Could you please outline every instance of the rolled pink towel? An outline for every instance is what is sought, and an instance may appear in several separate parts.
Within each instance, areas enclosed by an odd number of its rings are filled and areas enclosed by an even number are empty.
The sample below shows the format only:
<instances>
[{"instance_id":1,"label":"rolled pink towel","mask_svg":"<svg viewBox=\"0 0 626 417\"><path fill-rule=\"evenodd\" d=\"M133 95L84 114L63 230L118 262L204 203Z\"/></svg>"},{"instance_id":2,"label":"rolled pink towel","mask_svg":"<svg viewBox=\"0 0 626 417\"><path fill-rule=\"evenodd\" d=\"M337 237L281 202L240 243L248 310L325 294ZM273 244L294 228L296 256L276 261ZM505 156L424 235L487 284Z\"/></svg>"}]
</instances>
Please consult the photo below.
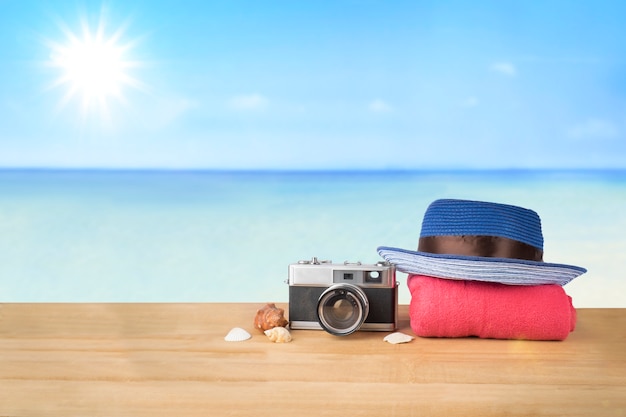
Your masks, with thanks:
<instances>
[{"instance_id":1,"label":"rolled pink towel","mask_svg":"<svg viewBox=\"0 0 626 417\"><path fill-rule=\"evenodd\" d=\"M520 286L486 282L444 279L420 275L409 275L407 282L411 293L410 310L410 324L416 335L424 337L459 337L476 336L482 338L540 340L564 340L575 327L576 315L571 299L559 285Z\"/></svg>"}]
</instances>

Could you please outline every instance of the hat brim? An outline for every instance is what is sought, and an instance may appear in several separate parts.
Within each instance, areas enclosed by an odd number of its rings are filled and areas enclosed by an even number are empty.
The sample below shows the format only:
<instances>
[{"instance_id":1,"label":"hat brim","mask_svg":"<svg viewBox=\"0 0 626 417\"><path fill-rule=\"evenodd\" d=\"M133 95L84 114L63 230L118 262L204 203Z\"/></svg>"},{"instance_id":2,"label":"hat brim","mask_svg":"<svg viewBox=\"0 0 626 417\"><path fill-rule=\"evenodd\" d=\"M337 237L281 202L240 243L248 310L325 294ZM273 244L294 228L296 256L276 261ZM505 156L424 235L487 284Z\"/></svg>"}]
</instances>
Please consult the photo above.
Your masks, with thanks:
<instances>
[{"instance_id":1,"label":"hat brim","mask_svg":"<svg viewBox=\"0 0 626 417\"><path fill-rule=\"evenodd\" d=\"M511 285L538 285L551 284L564 285L587 271L584 267L568 265L507 258L481 257L445 254L436 254L382 246L377 249L379 254L387 261L395 265L397 270L404 273L424 275L447 279L495 282Z\"/></svg>"}]
</instances>

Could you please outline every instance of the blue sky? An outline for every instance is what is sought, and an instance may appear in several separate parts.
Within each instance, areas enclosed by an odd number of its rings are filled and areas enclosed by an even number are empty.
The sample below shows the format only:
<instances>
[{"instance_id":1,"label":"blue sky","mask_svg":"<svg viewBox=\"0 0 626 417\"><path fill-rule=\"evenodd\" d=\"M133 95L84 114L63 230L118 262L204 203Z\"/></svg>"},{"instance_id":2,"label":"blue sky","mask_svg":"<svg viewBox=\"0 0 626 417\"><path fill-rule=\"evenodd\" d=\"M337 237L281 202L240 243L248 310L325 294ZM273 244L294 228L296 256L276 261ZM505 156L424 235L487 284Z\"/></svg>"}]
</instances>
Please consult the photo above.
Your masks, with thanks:
<instances>
[{"instance_id":1,"label":"blue sky","mask_svg":"<svg viewBox=\"0 0 626 417\"><path fill-rule=\"evenodd\" d=\"M617 1L319 1L56 1L0 0L0 167L280 169L565 168L626 168L626 30L622 24L626 3ZM103 60L89 90L76 78L76 44L92 48L100 27L100 40L116 53L118 76L111 82L109 67Z\"/></svg>"}]
</instances>

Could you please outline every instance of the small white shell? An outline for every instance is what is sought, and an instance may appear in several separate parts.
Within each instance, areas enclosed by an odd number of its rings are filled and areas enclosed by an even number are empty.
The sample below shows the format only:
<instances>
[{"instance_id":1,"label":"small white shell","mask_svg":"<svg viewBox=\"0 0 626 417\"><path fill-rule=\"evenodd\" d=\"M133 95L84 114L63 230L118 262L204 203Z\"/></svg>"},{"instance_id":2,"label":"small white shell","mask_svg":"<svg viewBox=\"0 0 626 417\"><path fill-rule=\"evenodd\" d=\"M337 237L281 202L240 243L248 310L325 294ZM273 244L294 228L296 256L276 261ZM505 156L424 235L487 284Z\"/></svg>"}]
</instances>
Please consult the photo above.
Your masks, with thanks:
<instances>
[{"instance_id":1,"label":"small white shell","mask_svg":"<svg viewBox=\"0 0 626 417\"><path fill-rule=\"evenodd\" d=\"M230 342L236 342L243 341L247 340L251 338L251 335L245 330L241 328L237 327L231 329L228 334L224 337L224 340Z\"/></svg>"},{"instance_id":2,"label":"small white shell","mask_svg":"<svg viewBox=\"0 0 626 417\"><path fill-rule=\"evenodd\" d=\"M407 343L414 339L414 337L400 332L396 332L390 334L386 336L383 340L389 343L394 344Z\"/></svg>"},{"instance_id":3,"label":"small white shell","mask_svg":"<svg viewBox=\"0 0 626 417\"><path fill-rule=\"evenodd\" d=\"M279 343L286 343L291 341L292 339L290 332L284 327L276 327L269 329L264 332L272 342Z\"/></svg>"}]
</instances>

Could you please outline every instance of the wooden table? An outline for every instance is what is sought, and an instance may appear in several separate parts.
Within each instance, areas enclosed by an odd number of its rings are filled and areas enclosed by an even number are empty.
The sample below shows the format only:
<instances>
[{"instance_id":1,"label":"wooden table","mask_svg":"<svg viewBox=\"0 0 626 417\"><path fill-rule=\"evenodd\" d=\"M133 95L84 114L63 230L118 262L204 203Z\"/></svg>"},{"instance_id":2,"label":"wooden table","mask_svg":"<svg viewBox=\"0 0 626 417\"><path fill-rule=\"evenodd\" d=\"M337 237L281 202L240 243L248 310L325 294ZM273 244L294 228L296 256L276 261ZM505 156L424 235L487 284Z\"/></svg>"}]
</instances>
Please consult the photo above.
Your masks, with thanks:
<instances>
[{"instance_id":1,"label":"wooden table","mask_svg":"<svg viewBox=\"0 0 626 417\"><path fill-rule=\"evenodd\" d=\"M564 342L553 342L418 338L407 344L393 345L383 342L384 333L358 332L348 337L336 337L322 331L294 331L292 343L274 344L252 326L254 314L264 303L252 304L0 304L0 416L318 416L335 415L358 416L486 416L495 415L532 416L541 415L626 416L626 309L580 309L577 329ZM254 336L249 341L236 343L223 341L231 327L244 327ZM410 334L407 306L399 306L401 331Z\"/></svg>"}]
</instances>

